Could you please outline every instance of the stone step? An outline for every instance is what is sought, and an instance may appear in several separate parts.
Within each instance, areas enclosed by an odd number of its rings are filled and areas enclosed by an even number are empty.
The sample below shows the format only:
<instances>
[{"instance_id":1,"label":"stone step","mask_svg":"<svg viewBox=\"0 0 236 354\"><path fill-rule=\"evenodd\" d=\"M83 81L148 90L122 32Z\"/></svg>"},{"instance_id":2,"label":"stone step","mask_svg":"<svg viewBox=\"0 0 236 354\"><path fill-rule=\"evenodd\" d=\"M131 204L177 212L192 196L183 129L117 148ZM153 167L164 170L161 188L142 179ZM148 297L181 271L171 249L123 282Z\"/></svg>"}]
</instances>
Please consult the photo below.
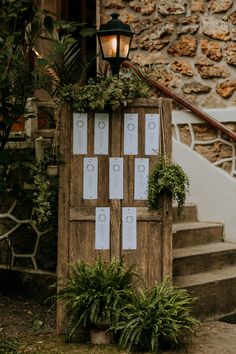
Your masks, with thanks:
<instances>
[{"instance_id":1,"label":"stone step","mask_svg":"<svg viewBox=\"0 0 236 354\"><path fill-rule=\"evenodd\" d=\"M197 206L194 204L190 204L192 203L185 204L183 211L180 216L177 213L177 203L174 202L173 205L173 223L193 222L196 221L197 221Z\"/></svg>"},{"instance_id":2,"label":"stone step","mask_svg":"<svg viewBox=\"0 0 236 354\"><path fill-rule=\"evenodd\" d=\"M201 320L214 318L215 319L219 318L223 315L229 314L236 309L236 265L219 269L190 275L175 277L172 284L181 288L185 288L192 296L197 297L194 307L193 313L197 318Z\"/></svg>"},{"instance_id":3,"label":"stone step","mask_svg":"<svg viewBox=\"0 0 236 354\"><path fill-rule=\"evenodd\" d=\"M196 222L186 222L182 223L173 224L173 248L180 248L193 246L197 245L204 244L219 242L223 241L223 224L218 223Z\"/></svg>"},{"instance_id":4,"label":"stone step","mask_svg":"<svg viewBox=\"0 0 236 354\"><path fill-rule=\"evenodd\" d=\"M200 245L189 247L174 249L173 252L173 272L174 276L188 275L197 273L210 271L216 269L220 269L224 267L232 265L236 265L236 244L222 242Z\"/></svg>"}]
</instances>

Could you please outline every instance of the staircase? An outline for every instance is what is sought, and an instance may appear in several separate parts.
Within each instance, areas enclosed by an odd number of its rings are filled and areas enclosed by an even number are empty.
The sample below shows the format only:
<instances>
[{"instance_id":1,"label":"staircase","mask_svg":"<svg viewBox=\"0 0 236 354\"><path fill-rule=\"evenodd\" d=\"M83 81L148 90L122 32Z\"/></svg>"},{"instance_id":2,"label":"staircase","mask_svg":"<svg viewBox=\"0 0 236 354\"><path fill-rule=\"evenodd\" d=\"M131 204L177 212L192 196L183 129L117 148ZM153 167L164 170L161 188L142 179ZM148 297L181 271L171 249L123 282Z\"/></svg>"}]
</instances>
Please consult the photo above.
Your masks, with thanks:
<instances>
[{"instance_id":1,"label":"staircase","mask_svg":"<svg viewBox=\"0 0 236 354\"><path fill-rule=\"evenodd\" d=\"M180 218L177 215L175 206L173 209L173 285L187 289L190 294L198 298L195 304L194 315L201 320L208 318L218 318L223 315L228 314L236 310L236 244L229 243L223 241L223 224L217 223L197 222L197 209L196 205L190 204L185 206L185 209Z\"/></svg>"}]
</instances>

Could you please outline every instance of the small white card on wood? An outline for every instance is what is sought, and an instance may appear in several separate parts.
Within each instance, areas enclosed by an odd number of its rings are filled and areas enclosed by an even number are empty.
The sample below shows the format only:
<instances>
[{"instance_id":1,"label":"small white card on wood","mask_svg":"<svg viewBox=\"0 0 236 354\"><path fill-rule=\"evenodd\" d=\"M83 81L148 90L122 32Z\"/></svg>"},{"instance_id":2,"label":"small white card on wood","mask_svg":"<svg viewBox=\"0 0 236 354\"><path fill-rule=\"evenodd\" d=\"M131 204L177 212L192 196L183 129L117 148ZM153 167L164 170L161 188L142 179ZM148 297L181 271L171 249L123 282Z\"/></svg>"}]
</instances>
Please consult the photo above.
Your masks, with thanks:
<instances>
[{"instance_id":1,"label":"small white card on wood","mask_svg":"<svg viewBox=\"0 0 236 354\"><path fill-rule=\"evenodd\" d=\"M136 113L128 113L124 115L124 154L127 155L137 155L138 153L138 114Z\"/></svg>"},{"instance_id":2,"label":"small white card on wood","mask_svg":"<svg viewBox=\"0 0 236 354\"><path fill-rule=\"evenodd\" d=\"M84 170L83 177L83 198L86 199L97 199L98 181L98 160L95 156L95 158L84 158L84 167L83 165Z\"/></svg>"},{"instance_id":3,"label":"small white card on wood","mask_svg":"<svg viewBox=\"0 0 236 354\"><path fill-rule=\"evenodd\" d=\"M107 113L95 113L94 128L94 154L106 155L108 154L109 134L109 114Z\"/></svg>"},{"instance_id":4,"label":"small white card on wood","mask_svg":"<svg viewBox=\"0 0 236 354\"><path fill-rule=\"evenodd\" d=\"M110 158L109 161L109 198L112 199L123 199L123 158Z\"/></svg>"},{"instance_id":5,"label":"small white card on wood","mask_svg":"<svg viewBox=\"0 0 236 354\"><path fill-rule=\"evenodd\" d=\"M87 113L73 113L73 154L77 154L78 155L83 154L87 154L87 123L88 125L87 118Z\"/></svg>"},{"instance_id":6,"label":"small white card on wood","mask_svg":"<svg viewBox=\"0 0 236 354\"><path fill-rule=\"evenodd\" d=\"M136 208L131 207L133 208L124 207L123 209L122 207L122 249L127 250L133 249L137 249L137 223L136 212Z\"/></svg>"},{"instance_id":7,"label":"small white card on wood","mask_svg":"<svg viewBox=\"0 0 236 354\"><path fill-rule=\"evenodd\" d=\"M160 122L159 115L157 114L145 114L145 155L157 155L159 150L159 140Z\"/></svg>"},{"instance_id":8,"label":"small white card on wood","mask_svg":"<svg viewBox=\"0 0 236 354\"><path fill-rule=\"evenodd\" d=\"M134 199L137 200L147 200L148 192L148 185L149 165L149 159L147 158L135 158L135 173L134 180L135 178L134 185Z\"/></svg>"},{"instance_id":9,"label":"small white card on wood","mask_svg":"<svg viewBox=\"0 0 236 354\"><path fill-rule=\"evenodd\" d=\"M109 249L110 247L110 208L108 207L98 207L96 208L95 227L95 249L101 250L102 249Z\"/></svg>"}]
</instances>

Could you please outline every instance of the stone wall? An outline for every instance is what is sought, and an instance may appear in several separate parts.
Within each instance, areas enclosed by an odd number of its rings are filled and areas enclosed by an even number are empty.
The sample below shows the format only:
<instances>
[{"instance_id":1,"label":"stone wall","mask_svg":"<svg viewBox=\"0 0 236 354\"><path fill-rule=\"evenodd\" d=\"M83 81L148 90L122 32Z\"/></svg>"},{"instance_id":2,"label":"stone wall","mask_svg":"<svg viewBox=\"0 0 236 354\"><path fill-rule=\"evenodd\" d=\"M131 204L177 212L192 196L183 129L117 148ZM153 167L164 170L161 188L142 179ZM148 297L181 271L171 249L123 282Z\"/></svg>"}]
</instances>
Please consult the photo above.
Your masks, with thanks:
<instances>
[{"instance_id":1,"label":"stone wall","mask_svg":"<svg viewBox=\"0 0 236 354\"><path fill-rule=\"evenodd\" d=\"M206 124L202 123L184 123L182 124L173 124L173 137L178 141L188 146L192 150L196 152L201 155L214 165L222 169L226 172L231 176L236 178L236 145L225 136L214 128ZM224 125L233 131L236 132L236 123L229 122Z\"/></svg>"},{"instance_id":2,"label":"stone wall","mask_svg":"<svg viewBox=\"0 0 236 354\"><path fill-rule=\"evenodd\" d=\"M122 21L130 24L135 33L130 56L133 62L138 64L154 78L179 93L193 103L201 107L215 108L235 105L236 99L236 0L230 0L104 0L100 0L101 23L109 21L111 12L118 12Z\"/></svg>"},{"instance_id":3,"label":"stone wall","mask_svg":"<svg viewBox=\"0 0 236 354\"><path fill-rule=\"evenodd\" d=\"M57 256L57 234L55 230L49 227L46 229L41 230L31 219L32 209L31 205L23 198L20 200L13 199L10 193L0 193L1 204L0 207L0 269L18 270L37 274L52 275L56 272Z\"/></svg>"}]
</instances>

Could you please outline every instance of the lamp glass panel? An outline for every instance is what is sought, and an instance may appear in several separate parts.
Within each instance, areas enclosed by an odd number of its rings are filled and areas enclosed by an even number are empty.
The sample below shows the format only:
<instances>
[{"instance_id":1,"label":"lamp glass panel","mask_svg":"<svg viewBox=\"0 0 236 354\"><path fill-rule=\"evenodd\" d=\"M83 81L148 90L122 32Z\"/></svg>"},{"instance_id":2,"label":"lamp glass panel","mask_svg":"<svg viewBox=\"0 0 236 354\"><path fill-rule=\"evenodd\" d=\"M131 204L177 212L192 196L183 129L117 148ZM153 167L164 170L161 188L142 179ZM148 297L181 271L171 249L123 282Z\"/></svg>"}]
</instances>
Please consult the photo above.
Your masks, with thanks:
<instances>
[{"instance_id":1,"label":"lamp glass panel","mask_svg":"<svg viewBox=\"0 0 236 354\"><path fill-rule=\"evenodd\" d=\"M122 58L127 58L129 53L129 50L131 42L131 37L129 36L120 35L120 51L119 56Z\"/></svg>"},{"instance_id":2,"label":"lamp glass panel","mask_svg":"<svg viewBox=\"0 0 236 354\"><path fill-rule=\"evenodd\" d=\"M118 43L117 39L117 35L113 35L109 36L100 36L100 38L103 54L105 58L114 57L116 57L117 53L117 43Z\"/></svg>"}]
</instances>

